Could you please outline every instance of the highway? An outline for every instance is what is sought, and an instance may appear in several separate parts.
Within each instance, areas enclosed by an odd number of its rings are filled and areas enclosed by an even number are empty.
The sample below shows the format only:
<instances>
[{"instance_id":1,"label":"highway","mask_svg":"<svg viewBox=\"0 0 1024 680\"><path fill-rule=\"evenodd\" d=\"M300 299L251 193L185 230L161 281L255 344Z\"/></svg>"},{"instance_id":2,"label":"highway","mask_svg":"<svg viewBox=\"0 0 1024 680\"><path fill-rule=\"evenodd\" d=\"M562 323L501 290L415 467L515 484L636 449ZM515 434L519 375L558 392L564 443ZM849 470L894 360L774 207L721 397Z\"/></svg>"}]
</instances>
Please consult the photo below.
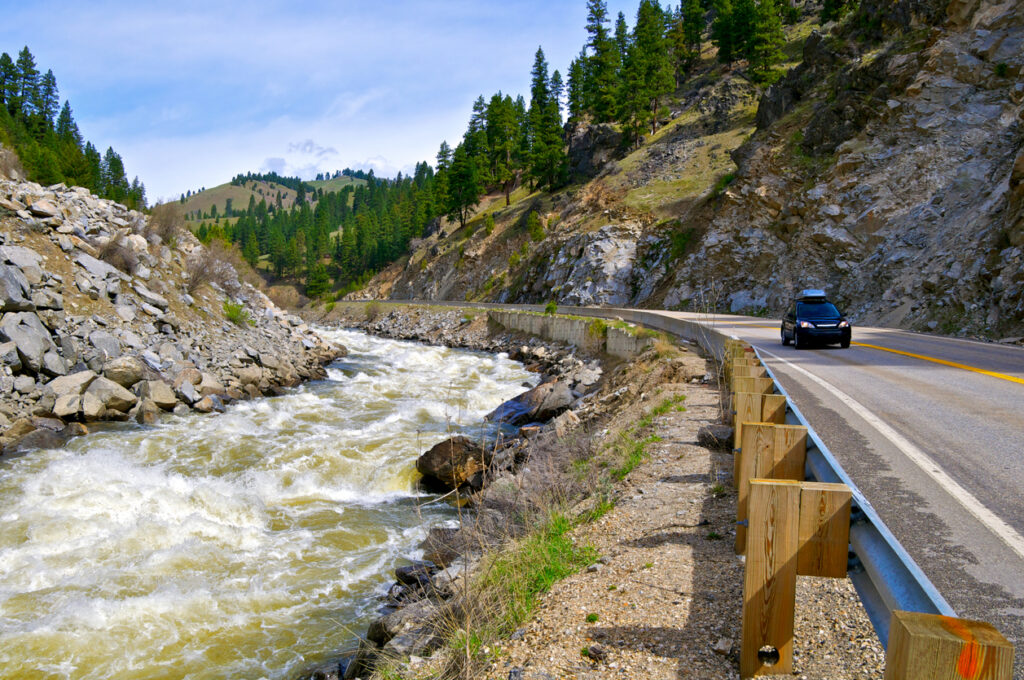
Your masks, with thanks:
<instances>
[{"instance_id":1,"label":"highway","mask_svg":"<svg viewBox=\"0 0 1024 680\"><path fill-rule=\"evenodd\" d=\"M1024 636L1024 352L1023 348L875 328L854 328L853 345L845 350L835 346L799 350L780 344L779 321L747 317L658 312L663 315L700 322L743 339L758 348L784 388L882 518L960 617L992 622L1018 649L1015 677L1021 677Z\"/></svg>"}]
</instances>

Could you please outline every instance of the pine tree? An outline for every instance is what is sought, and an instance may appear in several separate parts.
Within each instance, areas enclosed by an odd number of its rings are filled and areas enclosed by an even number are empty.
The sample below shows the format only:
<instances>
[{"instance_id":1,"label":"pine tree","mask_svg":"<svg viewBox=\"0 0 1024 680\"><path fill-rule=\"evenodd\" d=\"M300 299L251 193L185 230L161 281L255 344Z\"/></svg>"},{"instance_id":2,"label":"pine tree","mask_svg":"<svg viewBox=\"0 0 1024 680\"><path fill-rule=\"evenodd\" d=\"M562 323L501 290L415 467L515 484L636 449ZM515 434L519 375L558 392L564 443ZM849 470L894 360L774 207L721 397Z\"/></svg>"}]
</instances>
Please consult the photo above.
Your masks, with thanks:
<instances>
[{"instance_id":1,"label":"pine tree","mask_svg":"<svg viewBox=\"0 0 1024 680\"><path fill-rule=\"evenodd\" d=\"M748 50L748 56L753 70L761 74L766 74L770 71L772 66L780 61L782 57L781 47L785 44L785 38L780 11L774 0L760 0L756 9L754 26Z\"/></svg>"},{"instance_id":2,"label":"pine tree","mask_svg":"<svg viewBox=\"0 0 1024 680\"><path fill-rule=\"evenodd\" d=\"M823 0L821 15L821 21L824 23L840 20L846 12L847 8L847 0Z\"/></svg>"},{"instance_id":3,"label":"pine tree","mask_svg":"<svg viewBox=\"0 0 1024 680\"><path fill-rule=\"evenodd\" d=\"M475 161L468 154L464 145L460 144L456 149L452 157L451 167L448 173L449 177L447 215L451 219L457 219L461 227L465 227L466 222L473 207L478 204L481 188Z\"/></svg>"},{"instance_id":4,"label":"pine tree","mask_svg":"<svg viewBox=\"0 0 1024 680\"><path fill-rule=\"evenodd\" d=\"M680 6L684 41L694 62L700 58L703 32L705 27L705 12L700 0L684 0Z\"/></svg>"},{"instance_id":5,"label":"pine tree","mask_svg":"<svg viewBox=\"0 0 1024 680\"><path fill-rule=\"evenodd\" d=\"M732 36L735 54L750 61L752 60L754 45L754 36L756 28L758 6L756 0L733 0L732 15Z\"/></svg>"},{"instance_id":6,"label":"pine tree","mask_svg":"<svg viewBox=\"0 0 1024 680\"><path fill-rule=\"evenodd\" d=\"M675 83L674 74L666 42L664 15L655 0L641 0L637 16L637 21L629 47L623 87L623 93L629 100L623 122L637 129L643 122L650 121L652 134L656 132L659 112L659 105L664 95L672 91ZM642 103L646 110L639 108Z\"/></svg>"},{"instance_id":7,"label":"pine tree","mask_svg":"<svg viewBox=\"0 0 1024 680\"><path fill-rule=\"evenodd\" d=\"M21 115L22 119L26 119L36 112L31 108L34 101L39 76L34 57L26 45L20 52L16 63L17 73L17 97L13 112Z\"/></svg>"},{"instance_id":8,"label":"pine tree","mask_svg":"<svg viewBox=\"0 0 1024 680\"><path fill-rule=\"evenodd\" d=\"M584 95L586 59L585 53L582 54L571 62L568 71L568 80L566 90L568 116L569 122L576 122L582 118L586 107Z\"/></svg>"},{"instance_id":9,"label":"pine tree","mask_svg":"<svg viewBox=\"0 0 1024 680\"><path fill-rule=\"evenodd\" d=\"M603 0L587 0L588 12L586 29L590 37L587 45L593 53L588 57L585 96L587 107L596 122L608 122L614 118L616 107L616 99L618 67L617 60L618 50L608 31L606 24L608 20L606 4Z\"/></svg>"},{"instance_id":10,"label":"pine tree","mask_svg":"<svg viewBox=\"0 0 1024 680\"><path fill-rule=\"evenodd\" d=\"M18 80L18 72L15 64L10 55L5 52L0 55L0 103L8 108L8 113L14 114L13 104L17 96Z\"/></svg>"},{"instance_id":11,"label":"pine tree","mask_svg":"<svg viewBox=\"0 0 1024 680\"><path fill-rule=\"evenodd\" d=\"M51 128L55 117L58 111L59 101L56 80L52 70L48 70L41 79L37 88L34 106L39 117L41 118L47 129Z\"/></svg>"},{"instance_id":12,"label":"pine tree","mask_svg":"<svg viewBox=\"0 0 1024 680\"><path fill-rule=\"evenodd\" d=\"M531 101L528 115L530 152L529 157L529 176L540 185L553 188L564 182L567 164L562 135L562 125L559 104L552 95L547 63L542 49L538 47L532 72Z\"/></svg>"},{"instance_id":13,"label":"pine tree","mask_svg":"<svg viewBox=\"0 0 1024 680\"><path fill-rule=\"evenodd\" d=\"M734 39L733 22L733 12L731 0L714 0L715 17L711 29L711 40L717 49L717 60L721 63L730 64L735 60L737 43Z\"/></svg>"},{"instance_id":14,"label":"pine tree","mask_svg":"<svg viewBox=\"0 0 1024 680\"><path fill-rule=\"evenodd\" d=\"M614 39L618 54L620 72L625 62L629 40L629 30L623 12L620 11L617 15L614 31Z\"/></svg>"},{"instance_id":15,"label":"pine tree","mask_svg":"<svg viewBox=\"0 0 1024 680\"><path fill-rule=\"evenodd\" d=\"M518 141L518 128L514 103L510 96L504 96L499 92L493 96L487 108L486 132L490 151L490 166L492 178L501 188L505 196L506 206L510 205L510 194L516 180L519 161L517 157Z\"/></svg>"}]
</instances>

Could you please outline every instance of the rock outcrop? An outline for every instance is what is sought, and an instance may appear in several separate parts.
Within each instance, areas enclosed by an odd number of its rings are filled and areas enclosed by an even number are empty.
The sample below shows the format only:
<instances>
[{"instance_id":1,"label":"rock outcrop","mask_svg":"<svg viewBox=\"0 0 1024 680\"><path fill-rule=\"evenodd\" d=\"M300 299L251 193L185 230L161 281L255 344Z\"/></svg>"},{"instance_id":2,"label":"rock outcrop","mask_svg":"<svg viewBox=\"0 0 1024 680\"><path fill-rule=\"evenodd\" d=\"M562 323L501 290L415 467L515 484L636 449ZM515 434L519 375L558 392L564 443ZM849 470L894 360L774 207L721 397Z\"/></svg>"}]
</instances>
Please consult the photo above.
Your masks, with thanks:
<instances>
[{"instance_id":1,"label":"rock outcrop","mask_svg":"<svg viewBox=\"0 0 1024 680\"><path fill-rule=\"evenodd\" d=\"M80 423L106 419L152 422L158 412L177 409L218 410L228 401L274 393L324 373L321 365L342 351L325 344L300 318L286 314L255 288L239 280L231 265L219 263L229 275L218 283L196 287L188 271L212 257L192 235L184 231L170 244L149 229L147 216L113 202L96 198L83 189L0 180L0 446L11 448L37 428L36 418L56 419L64 436L82 432ZM240 326L225 320L224 302L243 304L251 323ZM180 377L196 374L196 381L175 394ZM52 443L53 437L38 435L35 440Z\"/></svg>"}]
</instances>

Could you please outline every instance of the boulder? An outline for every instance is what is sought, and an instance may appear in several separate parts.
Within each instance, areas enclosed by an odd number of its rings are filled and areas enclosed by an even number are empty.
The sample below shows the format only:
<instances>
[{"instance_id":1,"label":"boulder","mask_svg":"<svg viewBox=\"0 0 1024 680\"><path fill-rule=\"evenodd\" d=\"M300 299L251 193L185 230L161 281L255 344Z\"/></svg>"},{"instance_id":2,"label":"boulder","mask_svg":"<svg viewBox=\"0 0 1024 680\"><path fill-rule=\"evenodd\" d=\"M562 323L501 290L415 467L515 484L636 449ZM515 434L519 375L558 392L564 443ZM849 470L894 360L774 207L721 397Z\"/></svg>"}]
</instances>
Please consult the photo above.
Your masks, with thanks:
<instances>
[{"instance_id":1,"label":"boulder","mask_svg":"<svg viewBox=\"0 0 1024 680\"><path fill-rule=\"evenodd\" d=\"M87 392L82 395L81 402L81 410L83 418L86 422L92 422L101 419L105 413L105 409L102 401L94 394Z\"/></svg>"},{"instance_id":2,"label":"boulder","mask_svg":"<svg viewBox=\"0 0 1024 680\"><path fill-rule=\"evenodd\" d=\"M238 380L243 385L258 384L262 378L262 369L257 366L250 365L235 369L234 374Z\"/></svg>"},{"instance_id":3,"label":"boulder","mask_svg":"<svg viewBox=\"0 0 1024 680\"><path fill-rule=\"evenodd\" d=\"M105 377L126 388L128 388L143 379L145 372L145 368L142 362L134 356L122 356L104 363L102 371Z\"/></svg>"},{"instance_id":4,"label":"boulder","mask_svg":"<svg viewBox=\"0 0 1024 680\"><path fill-rule=\"evenodd\" d=\"M101 280L109 278L119 279L121 275L120 271L111 265L85 253L81 253L75 258L75 262L81 266L94 277Z\"/></svg>"},{"instance_id":5,"label":"boulder","mask_svg":"<svg viewBox=\"0 0 1024 680\"><path fill-rule=\"evenodd\" d=\"M59 377L52 380L44 386L44 391L52 394L58 399L66 395L80 396L97 377L96 373L90 370L86 370Z\"/></svg>"},{"instance_id":6,"label":"boulder","mask_svg":"<svg viewBox=\"0 0 1024 680\"><path fill-rule=\"evenodd\" d=\"M48 351L57 350L48 331L37 316L32 311L6 314L0 322L0 340L14 342L16 346L23 365L28 367L32 372L39 373L42 369L44 356Z\"/></svg>"},{"instance_id":7,"label":"boulder","mask_svg":"<svg viewBox=\"0 0 1024 680\"><path fill-rule=\"evenodd\" d=\"M114 410L126 413L137 403L138 399L135 395L117 383L105 377L98 377L87 388L86 393L98 399L103 406L105 410Z\"/></svg>"},{"instance_id":8,"label":"boulder","mask_svg":"<svg viewBox=\"0 0 1024 680\"><path fill-rule=\"evenodd\" d=\"M390 640L382 649L382 654L385 658L398 659L403 659L413 656L427 656L443 644L443 640L433 627L428 625L405 631Z\"/></svg>"},{"instance_id":9,"label":"boulder","mask_svg":"<svg viewBox=\"0 0 1024 680\"><path fill-rule=\"evenodd\" d=\"M399 584L412 586L423 587L429 584L432 575L437 571L437 567L433 562L427 561L416 561L408 565L404 565L396 568L394 573Z\"/></svg>"},{"instance_id":10,"label":"boulder","mask_svg":"<svg viewBox=\"0 0 1024 680\"><path fill-rule=\"evenodd\" d=\"M149 400L153 402L159 407L165 410L171 410L177 405L178 401L171 386L161 380L145 380L136 384L135 389L136 393L140 398Z\"/></svg>"},{"instance_id":11,"label":"boulder","mask_svg":"<svg viewBox=\"0 0 1024 680\"><path fill-rule=\"evenodd\" d=\"M168 308L169 304L166 298L150 290L141 284L137 282L134 286L135 292L142 298L143 302L157 308L162 312Z\"/></svg>"},{"instance_id":12,"label":"boulder","mask_svg":"<svg viewBox=\"0 0 1024 680\"><path fill-rule=\"evenodd\" d=\"M20 371L22 367L22 363L17 350L17 346L12 342L0 343L0 365L10 367L12 372Z\"/></svg>"},{"instance_id":13,"label":"boulder","mask_svg":"<svg viewBox=\"0 0 1024 680\"><path fill-rule=\"evenodd\" d=\"M52 376L62 376L67 374L68 368L67 364L56 350L52 350L45 353L43 357L42 368L42 373Z\"/></svg>"},{"instance_id":14,"label":"boulder","mask_svg":"<svg viewBox=\"0 0 1024 680\"><path fill-rule=\"evenodd\" d=\"M31 287L26 277L18 267L10 265L0 265L0 311L32 311L35 307L31 300Z\"/></svg>"},{"instance_id":15,"label":"boulder","mask_svg":"<svg viewBox=\"0 0 1024 680\"><path fill-rule=\"evenodd\" d=\"M38 449L53 449L63 447L65 439L62 435L47 428L41 428L33 431L23 437L18 441L13 450L18 451L28 451Z\"/></svg>"},{"instance_id":16,"label":"boulder","mask_svg":"<svg viewBox=\"0 0 1024 680\"><path fill-rule=\"evenodd\" d=\"M72 419L76 417L81 409L81 396L77 394L69 394L60 395L56 400L53 411L54 415L62 419Z\"/></svg>"},{"instance_id":17,"label":"boulder","mask_svg":"<svg viewBox=\"0 0 1024 680\"><path fill-rule=\"evenodd\" d=\"M374 621L369 625L366 635L367 639L379 645L385 645L394 638L408 629L419 626L438 613L438 607L432 600L422 599L411 603Z\"/></svg>"},{"instance_id":18,"label":"boulder","mask_svg":"<svg viewBox=\"0 0 1024 680\"><path fill-rule=\"evenodd\" d=\"M711 424L703 426L698 430L697 437L698 444L709 449L721 449L726 450L732 448L733 430L732 426L721 424Z\"/></svg>"},{"instance_id":19,"label":"boulder","mask_svg":"<svg viewBox=\"0 0 1024 680\"><path fill-rule=\"evenodd\" d=\"M44 310L48 309L53 310L63 310L63 297L59 294L53 291L44 289L33 293L31 297L31 303L35 308Z\"/></svg>"},{"instance_id":20,"label":"boulder","mask_svg":"<svg viewBox=\"0 0 1024 680\"><path fill-rule=\"evenodd\" d=\"M538 386L504 403L486 416L488 421L505 423L514 426L519 426L527 423L547 421L567 410L576 399L567 385L560 381L552 381Z\"/></svg>"},{"instance_id":21,"label":"boulder","mask_svg":"<svg viewBox=\"0 0 1024 680\"><path fill-rule=\"evenodd\" d=\"M580 418L571 410L568 410L553 419L545 426L544 430L553 430L557 438L562 439L568 436L581 422Z\"/></svg>"},{"instance_id":22,"label":"boulder","mask_svg":"<svg viewBox=\"0 0 1024 680\"><path fill-rule=\"evenodd\" d=\"M436 445L419 457L416 464L417 470L430 482L437 483L447 490L455 489L465 484L486 468L485 449L481 444L463 436L454 436Z\"/></svg>"},{"instance_id":23,"label":"boulder","mask_svg":"<svg viewBox=\"0 0 1024 680\"><path fill-rule=\"evenodd\" d=\"M215 376L209 373L203 372L201 375L201 379L197 387L201 396L204 397L215 395L221 396L225 394L225 388Z\"/></svg>"},{"instance_id":24,"label":"boulder","mask_svg":"<svg viewBox=\"0 0 1024 680\"><path fill-rule=\"evenodd\" d=\"M48 200L43 199L34 202L28 209L33 216L45 218L58 217L59 213L58 209Z\"/></svg>"},{"instance_id":25,"label":"boulder","mask_svg":"<svg viewBox=\"0 0 1024 680\"><path fill-rule=\"evenodd\" d=\"M104 360L114 359L121 355L121 346L119 340L109 333L101 330L96 330L89 334L89 341L101 354Z\"/></svg>"},{"instance_id":26,"label":"boulder","mask_svg":"<svg viewBox=\"0 0 1024 680\"><path fill-rule=\"evenodd\" d=\"M141 399L129 413L129 418L140 424L149 425L156 423L162 410L150 399Z\"/></svg>"}]
</instances>

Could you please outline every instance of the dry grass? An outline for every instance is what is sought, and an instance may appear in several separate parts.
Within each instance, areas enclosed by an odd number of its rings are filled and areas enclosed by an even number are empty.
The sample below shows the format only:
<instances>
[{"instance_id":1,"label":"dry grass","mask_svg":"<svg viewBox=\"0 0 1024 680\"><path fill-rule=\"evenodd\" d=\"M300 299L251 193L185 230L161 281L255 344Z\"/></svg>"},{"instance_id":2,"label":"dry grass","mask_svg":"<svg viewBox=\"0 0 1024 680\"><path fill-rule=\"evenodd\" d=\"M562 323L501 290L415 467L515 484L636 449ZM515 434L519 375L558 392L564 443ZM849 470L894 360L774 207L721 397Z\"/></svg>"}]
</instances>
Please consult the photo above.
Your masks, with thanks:
<instances>
[{"instance_id":1,"label":"dry grass","mask_svg":"<svg viewBox=\"0 0 1024 680\"><path fill-rule=\"evenodd\" d=\"M124 236L121 235L112 237L99 248L98 257L102 260L123 272L130 275L134 273L139 263L139 258L135 253L127 244Z\"/></svg>"},{"instance_id":2,"label":"dry grass","mask_svg":"<svg viewBox=\"0 0 1024 680\"><path fill-rule=\"evenodd\" d=\"M178 203L165 203L154 206L143 230L143 234L149 241L153 235L159 237L160 242L172 245L176 243L178 237L184 225L184 208Z\"/></svg>"},{"instance_id":3,"label":"dry grass","mask_svg":"<svg viewBox=\"0 0 1024 680\"><path fill-rule=\"evenodd\" d=\"M189 293L193 293L204 285L214 284L218 286L230 295L236 295L240 287L238 273L227 257L227 249L212 244L208 247L199 247L194 250L186 262L186 286Z\"/></svg>"}]
</instances>

